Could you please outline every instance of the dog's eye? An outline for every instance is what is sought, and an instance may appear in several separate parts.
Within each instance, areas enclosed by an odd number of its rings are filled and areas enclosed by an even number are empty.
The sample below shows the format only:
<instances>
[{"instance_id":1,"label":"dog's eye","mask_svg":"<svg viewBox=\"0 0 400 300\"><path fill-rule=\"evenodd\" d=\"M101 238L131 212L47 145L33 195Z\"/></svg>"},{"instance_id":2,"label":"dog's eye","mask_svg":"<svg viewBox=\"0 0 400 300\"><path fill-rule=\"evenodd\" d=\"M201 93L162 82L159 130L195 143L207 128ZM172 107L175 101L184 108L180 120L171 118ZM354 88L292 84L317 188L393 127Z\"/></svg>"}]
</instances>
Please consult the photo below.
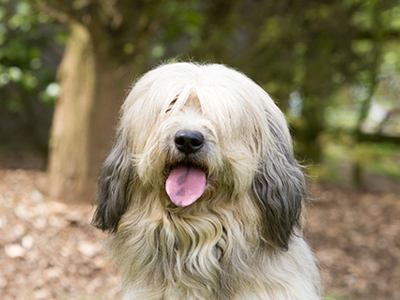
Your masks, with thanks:
<instances>
[{"instance_id":1,"label":"dog's eye","mask_svg":"<svg viewBox=\"0 0 400 300\"><path fill-rule=\"evenodd\" d=\"M176 102L178 97L176 97L170 104L168 108L165 113L166 113L170 112L173 106Z\"/></svg>"}]
</instances>

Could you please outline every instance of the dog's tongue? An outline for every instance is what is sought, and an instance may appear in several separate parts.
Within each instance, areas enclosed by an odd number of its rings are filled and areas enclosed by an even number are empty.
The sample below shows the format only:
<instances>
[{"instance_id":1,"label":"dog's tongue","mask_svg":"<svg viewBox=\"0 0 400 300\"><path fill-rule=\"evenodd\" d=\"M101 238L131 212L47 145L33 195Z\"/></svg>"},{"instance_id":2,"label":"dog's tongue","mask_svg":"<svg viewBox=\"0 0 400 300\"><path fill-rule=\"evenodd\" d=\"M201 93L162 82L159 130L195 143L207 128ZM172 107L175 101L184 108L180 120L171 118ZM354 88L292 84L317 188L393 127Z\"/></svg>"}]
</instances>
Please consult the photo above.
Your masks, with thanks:
<instances>
[{"instance_id":1,"label":"dog's tongue","mask_svg":"<svg viewBox=\"0 0 400 300\"><path fill-rule=\"evenodd\" d=\"M206 176L204 172L200 169L194 166L185 164L181 164L174 168L171 172L166 182L166 191L172 202L176 205L182 207L188 206L194 203L204 192L205 187L206 183Z\"/></svg>"}]
</instances>

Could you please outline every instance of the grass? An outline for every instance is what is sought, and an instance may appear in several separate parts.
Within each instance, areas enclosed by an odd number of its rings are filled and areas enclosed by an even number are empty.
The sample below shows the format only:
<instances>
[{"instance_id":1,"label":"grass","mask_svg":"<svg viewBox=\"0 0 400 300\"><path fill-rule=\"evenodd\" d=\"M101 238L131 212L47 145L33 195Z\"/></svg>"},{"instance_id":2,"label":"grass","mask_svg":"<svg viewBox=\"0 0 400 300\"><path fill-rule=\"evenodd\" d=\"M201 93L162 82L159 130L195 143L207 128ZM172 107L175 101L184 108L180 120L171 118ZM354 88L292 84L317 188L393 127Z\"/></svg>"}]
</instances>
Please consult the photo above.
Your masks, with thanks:
<instances>
[{"instance_id":1,"label":"grass","mask_svg":"<svg viewBox=\"0 0 400 300\"><path fill-rule=\"evenodd\" d=\"M379 144L371 143L366 143L355 145L347 140L336 141L325 139L324 144L324 160L322 164L318 166L314 172L315 177L337 184L344 185L351 185L353 168L356 162L360 165L364 172L389 178L395 180L400 180L400 147L396 145Z\"/></svg>"}]
</instances>

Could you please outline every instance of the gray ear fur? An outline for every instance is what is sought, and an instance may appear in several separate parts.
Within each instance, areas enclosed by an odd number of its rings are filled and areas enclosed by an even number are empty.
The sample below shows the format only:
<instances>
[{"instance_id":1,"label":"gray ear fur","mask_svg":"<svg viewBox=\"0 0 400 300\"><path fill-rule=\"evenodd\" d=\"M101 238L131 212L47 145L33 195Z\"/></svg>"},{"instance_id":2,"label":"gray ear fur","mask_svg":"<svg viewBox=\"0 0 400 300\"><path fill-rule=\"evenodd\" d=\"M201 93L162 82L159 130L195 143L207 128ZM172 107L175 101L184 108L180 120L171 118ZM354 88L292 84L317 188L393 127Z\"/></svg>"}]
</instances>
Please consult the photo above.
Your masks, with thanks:
<instances>
[{"instance_id":1,"label":"gray ear fur","mask_svg":"<svg viewBox=\"0 0 400 300\"><path fill-rule=\"evenodd\" d=\"M294 158L291 147L288 143L283 132L275 122L272 115L267 115L267 120L269 120L269 128L271 132L275 148L271 153L271 157L265 157L253 182L253 190L255 197L259 202L265 219L264 221L263 236L270 246L278 247L287 251L289 242L295 227L299 225L302 206L302 200L306 198L306 181L303 173Z\"/></svg>"},{"instance_id":2,"label":"gray ear fur","mask_svg":"<svg viewBox=\"0 0 400 300\"><path fill-rule=\"evenodd\" d=\"M98 189L97 196L98 206L92 220L92 225L104 231L107 230L112 233L117 231L120 219L127 209L130 199L131 191L134 183L135 175L134 168L128 150L129 148L120 133L110 153L102 166L98 182Z\"/></svg>"}]
</instances>

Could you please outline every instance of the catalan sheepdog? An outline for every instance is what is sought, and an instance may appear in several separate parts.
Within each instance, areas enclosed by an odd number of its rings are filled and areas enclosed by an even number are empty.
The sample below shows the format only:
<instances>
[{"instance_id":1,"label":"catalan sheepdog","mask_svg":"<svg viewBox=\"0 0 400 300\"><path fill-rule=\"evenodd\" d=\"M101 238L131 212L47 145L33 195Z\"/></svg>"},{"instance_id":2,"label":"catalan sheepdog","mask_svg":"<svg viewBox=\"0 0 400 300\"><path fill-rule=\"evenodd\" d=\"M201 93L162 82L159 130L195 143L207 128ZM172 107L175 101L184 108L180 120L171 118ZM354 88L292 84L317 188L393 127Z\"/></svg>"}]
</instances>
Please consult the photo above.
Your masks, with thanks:
<instances>
[{"instance_id":1,"label":"catalan sheepdog","mask_svg":"<svg viewBox=\"0 0 400 300\"><path fill-rule=\"evenodd\" d=\"M115 143L101 170L98 187L98 206L93 218L93 225L110 233L106 244L110 253L122 267L122 287L124 300L310 300L321 299L319 275L313 255L302 236L302 209L306 194L305 178L293 155L292 142L285 117L263 89L243 74L222 65L202 65L190 63L174 63L160 66L149 72L136 82L124 103Z\"/></svg>"}]
</instances>

